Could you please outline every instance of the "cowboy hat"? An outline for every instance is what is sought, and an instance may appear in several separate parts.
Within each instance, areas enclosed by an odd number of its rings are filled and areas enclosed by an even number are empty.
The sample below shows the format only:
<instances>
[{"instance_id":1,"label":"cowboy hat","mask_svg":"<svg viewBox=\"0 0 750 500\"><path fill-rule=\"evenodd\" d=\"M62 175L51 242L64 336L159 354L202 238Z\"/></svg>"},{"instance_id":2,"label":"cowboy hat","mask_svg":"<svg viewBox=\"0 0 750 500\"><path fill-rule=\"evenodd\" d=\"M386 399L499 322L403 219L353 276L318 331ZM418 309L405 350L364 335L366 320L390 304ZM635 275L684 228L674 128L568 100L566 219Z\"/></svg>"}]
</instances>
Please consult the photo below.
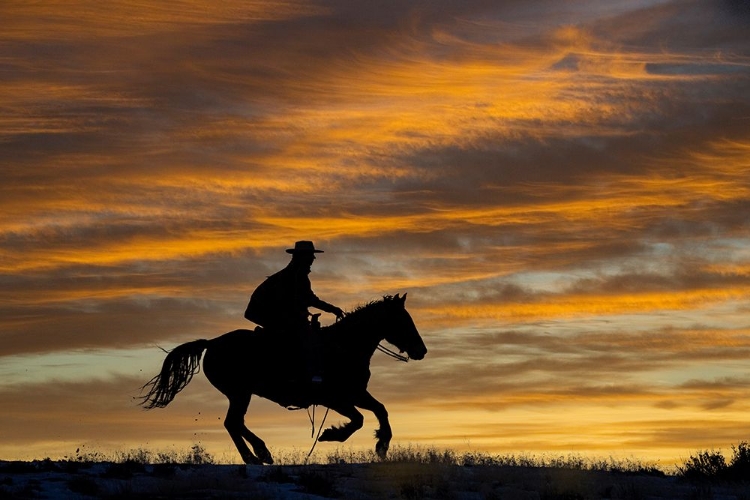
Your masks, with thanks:
<instances>
[{"instance_id":1,"label":"cowboy hat","mask_svg":"<svg viewBox=\"0 0 750 500\"><path fill-rule=\"evenodd\" d=\"M286 252L291 254L302 253L323 253L323 250L315 249L314 245L312 241L297 241L293 249L287 249Z\"/></svg>"}]
</instances>

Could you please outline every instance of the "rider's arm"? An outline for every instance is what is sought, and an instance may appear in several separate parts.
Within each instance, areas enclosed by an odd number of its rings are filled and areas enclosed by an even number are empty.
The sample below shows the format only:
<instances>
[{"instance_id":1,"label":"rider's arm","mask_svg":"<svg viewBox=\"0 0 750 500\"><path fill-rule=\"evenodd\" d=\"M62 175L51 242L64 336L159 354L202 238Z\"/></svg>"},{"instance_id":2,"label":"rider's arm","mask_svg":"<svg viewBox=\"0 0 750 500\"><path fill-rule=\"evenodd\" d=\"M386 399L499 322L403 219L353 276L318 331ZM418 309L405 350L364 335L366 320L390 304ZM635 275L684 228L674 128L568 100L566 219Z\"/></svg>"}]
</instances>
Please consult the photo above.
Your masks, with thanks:
<instances>
[{"instance_id":1,"label":"rider's arm","mask_svg":"<svg viewBox=\"0 0 750 500\"><path fill-rule=\"evenodd\" d=\"M344 315L343 311L339 308L318 298L316 294L312 290L309 279L306 275L304 278L304 287L306 292L307 298L305 302L307 307L313 307L335 315L340 319Z\"/></svg>"},{"instance_id":2,"label":"rider's arm","mask_svg":"<svg viewBox=\"0 0 750 500\"><path fill-rule=\"evenodd\" d=\"M320 298L314 297L317 299L317 303L312 304L312 306L329 313L334 314L339 318L343 316L343 311L338 307L326 302L319 299Z\"/></svg>"},{"instance_id":3,"label":"rider's arm","mask_svg":"<svg viewBox=\"0 0 750 500\"><path fill-rule=\"evenodd\" d=\"M338 307L331 304L320 299L311 291L309 306L319 309L332 314L336 314L337 318L342 318L344 314L342 310Z\"/></svg>"}]
</instances>

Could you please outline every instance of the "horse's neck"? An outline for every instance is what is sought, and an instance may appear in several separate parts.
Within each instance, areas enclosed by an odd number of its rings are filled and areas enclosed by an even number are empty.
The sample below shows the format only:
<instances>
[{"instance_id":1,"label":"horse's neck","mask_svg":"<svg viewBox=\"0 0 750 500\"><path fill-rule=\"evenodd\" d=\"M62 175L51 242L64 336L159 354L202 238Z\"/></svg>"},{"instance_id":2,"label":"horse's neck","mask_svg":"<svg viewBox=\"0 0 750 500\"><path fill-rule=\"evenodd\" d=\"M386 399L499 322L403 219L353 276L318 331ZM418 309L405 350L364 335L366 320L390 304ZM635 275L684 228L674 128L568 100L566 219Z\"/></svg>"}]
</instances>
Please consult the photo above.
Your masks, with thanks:
<instances>
[{"instance_id":1,"label":"horse's neck","mask_svg":"<svg viewBox=\"0 0 750 500\"><path fill-rule=\"evenodd\" d=\"M378 345L383 339L382 329L376 324L363 318L355 323L345 330L342 329L339 333L342 344L346 344L349 349L351 356L359 358L360 357L369 359L374 353Z\"/></svg>"}]
</instances>

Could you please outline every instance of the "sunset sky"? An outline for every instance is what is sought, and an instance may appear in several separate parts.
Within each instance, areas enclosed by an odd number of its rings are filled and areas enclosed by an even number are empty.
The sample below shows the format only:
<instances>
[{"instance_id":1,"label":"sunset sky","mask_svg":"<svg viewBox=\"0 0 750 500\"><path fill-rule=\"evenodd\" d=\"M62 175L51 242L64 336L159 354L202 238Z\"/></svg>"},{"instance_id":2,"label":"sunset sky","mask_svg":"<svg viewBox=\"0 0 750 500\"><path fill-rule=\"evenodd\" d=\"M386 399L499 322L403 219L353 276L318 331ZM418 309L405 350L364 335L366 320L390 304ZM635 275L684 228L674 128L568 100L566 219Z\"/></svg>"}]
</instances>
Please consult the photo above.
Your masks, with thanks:
<instances>
[{"instance_id":1,"label":"sunset sky","mask_svg":"<svg viewBox=\"0 0 750 500\"><path fill-rule=\"evenodd\" d=\"M242 318L249 295L264 278L287 264L286 249L302 238L325 250L313 266L312 286L320 298L348 310L384 295L408 292L406 305L430 351L424 360L405 364L374 354L370 389L390 410L395 444L502 453L545 453L629 457L672 464L700 449L724 449L750 438L750 8L742 0L507 0L168 1L3 0L0 11L0 459L55 458L85 450L187 449L197 441L218 458L240 461L222 425L227 400L199 374L167 409L145 411L136 405L139 388L159 370L166 348L253 325ZM309 418L262 400L252 400L246 422L275 451L311 447ZM349 441L356 448L372 446L376 419L366 412L365 427Z\"/></svg>"}]
</instances>

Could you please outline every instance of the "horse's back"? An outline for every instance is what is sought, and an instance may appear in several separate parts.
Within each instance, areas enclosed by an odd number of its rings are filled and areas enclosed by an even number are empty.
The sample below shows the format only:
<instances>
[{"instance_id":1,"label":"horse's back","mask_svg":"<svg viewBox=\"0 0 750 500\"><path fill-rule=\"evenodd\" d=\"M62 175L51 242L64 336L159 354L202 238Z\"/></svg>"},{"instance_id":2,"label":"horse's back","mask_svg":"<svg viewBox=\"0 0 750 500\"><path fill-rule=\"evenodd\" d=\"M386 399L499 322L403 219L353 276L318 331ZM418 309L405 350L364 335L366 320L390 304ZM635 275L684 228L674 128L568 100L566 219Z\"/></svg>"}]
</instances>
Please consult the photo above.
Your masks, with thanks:
<instances>
[{"instance_id":1,"label":"horse's back","mask_svg":"<svg viewBox=\"0 0 750 500\"><path fill-rule=\"evenodd\" d=\"M259 331L246 329L238 329L226 333L210 340L210 344L220 346L250 343L257 341L257 338L262 334Z\"/></svg>"}]
</instances>

